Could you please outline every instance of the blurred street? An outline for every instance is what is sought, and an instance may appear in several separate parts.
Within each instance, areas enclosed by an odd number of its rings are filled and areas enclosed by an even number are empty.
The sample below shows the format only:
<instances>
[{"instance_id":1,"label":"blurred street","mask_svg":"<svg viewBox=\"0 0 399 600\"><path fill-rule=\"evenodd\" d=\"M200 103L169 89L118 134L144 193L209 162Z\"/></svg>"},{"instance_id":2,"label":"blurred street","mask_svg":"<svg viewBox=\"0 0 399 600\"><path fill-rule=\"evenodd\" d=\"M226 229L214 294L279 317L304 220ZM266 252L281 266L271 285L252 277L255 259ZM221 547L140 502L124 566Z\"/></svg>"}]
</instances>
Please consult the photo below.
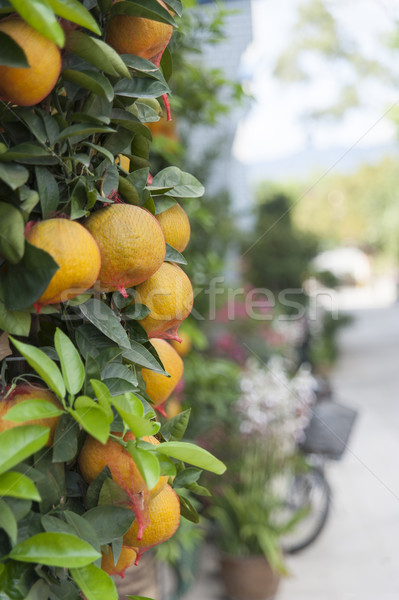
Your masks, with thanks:
<instances>
[{"instance_id":1,"label":"blurred street","mask_svg":"<svg viewBox=\"0 0 399 600\"><path fill-rule=\"evenodd\" d=\"M333 491L332 509L327 525L319 539L311 546L297 555L287 558L291 577L283 581L278 596L279 600L383 600L396 600L399 596L399 478L398 467L399 445L399 303L388 307L353 311L355 320L341 335L341 354L332 377L336 400L360 410L349 446L341 462L331 464L326 472ZM220 600L224 595L217 576L217 560L212 547L203 552L202 571L196 584L184 600Z\"/></svg>"}]
</instances>

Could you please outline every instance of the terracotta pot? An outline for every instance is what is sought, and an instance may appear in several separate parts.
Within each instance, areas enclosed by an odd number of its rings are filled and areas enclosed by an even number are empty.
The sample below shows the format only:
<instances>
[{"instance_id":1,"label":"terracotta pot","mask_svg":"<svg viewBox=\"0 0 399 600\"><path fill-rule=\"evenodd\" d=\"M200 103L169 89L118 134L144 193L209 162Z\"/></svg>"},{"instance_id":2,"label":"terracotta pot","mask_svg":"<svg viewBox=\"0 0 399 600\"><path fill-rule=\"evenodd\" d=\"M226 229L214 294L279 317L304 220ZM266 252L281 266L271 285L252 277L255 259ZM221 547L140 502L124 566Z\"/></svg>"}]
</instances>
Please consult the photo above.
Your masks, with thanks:
<instances>
[{"instance_id":1,"label":"terracotta pot","mask_svg":"<svg viewBox=\"0 0 399 600\"><path fill-rule=\"evenodd\" d=\"M267 560L262 556L236 557L225 555L220 556L221 574L227 592L231 600L274 600L280 581L280 575L272 570Z\"/></svg>"}]
</instances>

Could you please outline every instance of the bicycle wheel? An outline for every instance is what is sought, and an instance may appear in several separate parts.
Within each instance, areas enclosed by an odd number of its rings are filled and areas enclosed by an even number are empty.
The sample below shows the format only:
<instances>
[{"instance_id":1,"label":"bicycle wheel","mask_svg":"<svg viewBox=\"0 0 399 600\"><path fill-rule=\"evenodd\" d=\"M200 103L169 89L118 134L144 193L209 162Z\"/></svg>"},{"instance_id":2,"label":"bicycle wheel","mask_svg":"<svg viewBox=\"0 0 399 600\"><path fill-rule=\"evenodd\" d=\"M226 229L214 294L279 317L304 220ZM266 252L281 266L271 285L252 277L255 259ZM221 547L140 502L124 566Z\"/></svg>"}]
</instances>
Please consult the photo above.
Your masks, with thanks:
<instances>
[{"instance_id":1,"label":"bicycle wheel","mask_svg":"<svg viewBox=\"0 0 399 600\"><path fill-rule=\"evenodd\" d=\"M303 549L312 543L318 536L322 530L326 522L329 511L331 494L329 485L320 469L314 467L302 473L294 475L287 491L287 498L284 504L283 513L287 523L291 515L291 518L300 511L305 511L305 515L298 521L290 532L283 535L281 539L282 548L284 552L292 554L297 552Z\"/></svg>"}]
</instances>

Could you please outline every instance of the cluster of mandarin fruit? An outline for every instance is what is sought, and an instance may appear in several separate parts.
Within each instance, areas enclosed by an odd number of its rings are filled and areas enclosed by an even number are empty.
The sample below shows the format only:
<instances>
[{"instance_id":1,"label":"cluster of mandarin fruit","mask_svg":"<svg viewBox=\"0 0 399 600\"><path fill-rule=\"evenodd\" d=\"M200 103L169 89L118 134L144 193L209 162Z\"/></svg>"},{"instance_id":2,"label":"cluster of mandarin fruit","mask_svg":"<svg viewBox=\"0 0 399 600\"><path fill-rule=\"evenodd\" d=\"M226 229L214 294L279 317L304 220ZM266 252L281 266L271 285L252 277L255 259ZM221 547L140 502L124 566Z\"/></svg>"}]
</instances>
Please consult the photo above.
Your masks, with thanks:
<instances>
[{"instance_id":1,"label":"cluster of mandarin fruit","mask_svg":"<svg viewBox=\"0 0 399 600\"><path fill-rule=\"evenodd\" d=\"M38 313L43 306L67 301L94 287L98 293L118 291L127 297L126 289L135 287L134 302L146 305L150 312L140 321L169 376L142 369L147 394L160 411L183 376L183 362L176 348L177 328L190 313L193 302L193 290L189 279L182 269L172 262L165 262L166 243L181 253L186 247L190 236L189 219L179 203L154 217L146 208L121 202L108 204L95 211L82 223L64 218L52 218L27 224L25 236L28 242L50 254L59 267L35 305ZM156 486L150 492L132 458L122 445L111 439L104 445L88 435L77 460L83 477L90 484L107 465L114 480L129 496L136 518L124 538L124 545L116 565L111 550L103 555L102 568L110 574L121 573L147 549L168 539L177 529L180 517L180 501L165 476L161 476ZM0 20L0 31L10 36L25 52L30 69L0 66L0 98L11 105L32 106L42 101L53 90L61 71L61 54L57 46L19 18L11 17ZM173 32L170 25L138 17L122 15L113 17L109 23L105 40L120 54L134 54L150 60L157 66ZM0 431L20 425L7 419L7 411L17 403L30 398L42 398L58 405L58 399L47 389L20 385L0 403ZM52 444L58 417L30 422L49 426L51 431L48 446ZM156 437L142 438L150 444L160 444ZM133 439L133 434L127 433L124 440Z\"/></svg>"}]
</instances>

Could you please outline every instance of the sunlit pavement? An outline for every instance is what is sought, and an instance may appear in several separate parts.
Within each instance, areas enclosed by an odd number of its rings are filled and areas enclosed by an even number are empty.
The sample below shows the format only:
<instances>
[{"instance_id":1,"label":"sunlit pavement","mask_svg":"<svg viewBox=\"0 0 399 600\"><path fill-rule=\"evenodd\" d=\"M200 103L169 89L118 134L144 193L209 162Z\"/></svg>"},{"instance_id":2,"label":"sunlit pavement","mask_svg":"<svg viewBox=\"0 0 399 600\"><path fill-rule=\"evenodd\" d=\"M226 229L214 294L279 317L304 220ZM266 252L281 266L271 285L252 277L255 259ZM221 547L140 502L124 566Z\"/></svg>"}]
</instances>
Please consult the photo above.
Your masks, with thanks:
<instances>
[{"instance_id":1,"label":"sunlit pavement","mask_svg":"<svg viewBox=\"0 0 399 600\"><path fill-rule=\"evenodd\" d=\"M319 540L302 553L290 558L288 562L292 576L282 584L278 600L397 600L399 596L399 333L399 304L390 307L355 311L356 322L344 331L341 337L341 357L333 375L333 381L337 400L359 409L359 416L349 446L342 462L331 465L327 474L333 490L333 506L329 521Z\"/></svg>"},{"instance_id":2,"label":"sunlit pavement","mask_svg":"<svg viewBox=\"0 0 399 600\"><path fill-rule=\"evenodd\" d=\"M359 409L359 415L349 446L342 461L329 466L327 475L333 490L333 503L329 521L319 539L307 549L287 559L292 576L282 582L277 600L398 600L399 596L399 303L383 308L357 310L353 312L356 320L341 336L341 356L332 377L337 401ZM183 600L222 600L223 592L217 573L217 558L213 548L205 548L199 577L196 584Z\"/></svg>"}]
</instances>

